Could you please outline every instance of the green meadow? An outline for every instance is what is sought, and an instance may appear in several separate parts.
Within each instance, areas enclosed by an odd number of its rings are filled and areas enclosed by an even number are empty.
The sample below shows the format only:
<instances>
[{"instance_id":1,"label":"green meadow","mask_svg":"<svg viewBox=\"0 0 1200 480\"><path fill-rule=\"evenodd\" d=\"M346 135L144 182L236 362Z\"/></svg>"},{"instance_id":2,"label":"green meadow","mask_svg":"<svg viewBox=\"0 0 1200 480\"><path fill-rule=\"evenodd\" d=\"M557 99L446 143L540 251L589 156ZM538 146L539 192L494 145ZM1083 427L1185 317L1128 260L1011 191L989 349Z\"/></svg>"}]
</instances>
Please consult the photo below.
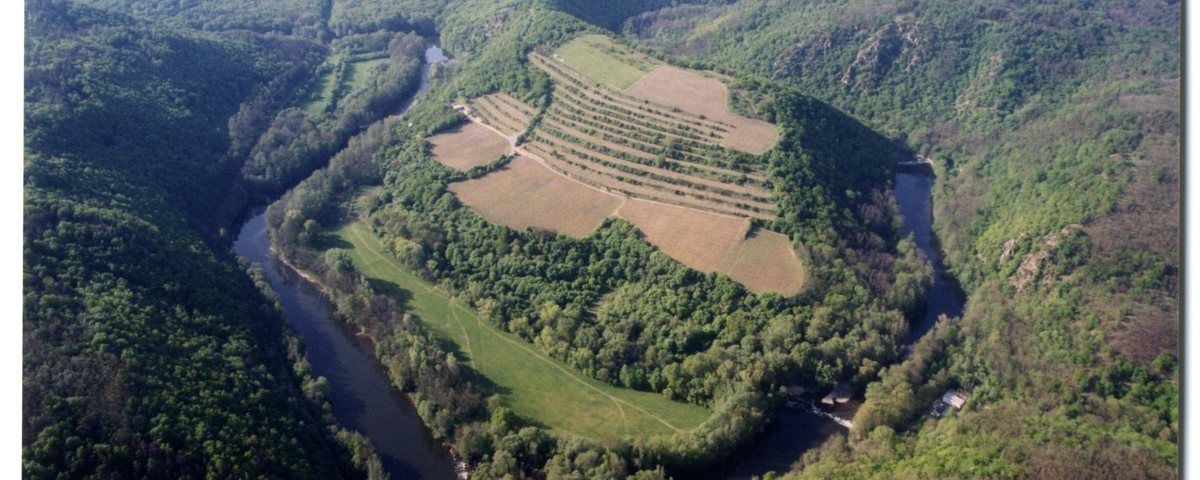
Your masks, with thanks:
<instances>
[{"instance_id":1,"label":"green meadow","mask_svg":"<svg viewBox=\"0 0 1200 480\"><path fill-rule=\"evenodd\" d=\"M331 101L337 86L335 81L333 72L325 72L316 79L311 90L318 93L314 96L303 106L303 110L311 117L317 117L323 115L328 106Z\"/></svg>"},{"instance_id":2,"label":"green meadow","mask_svg":"<svg viewBox=\"0 0 1200 480\"><path fill-rule=\"evenodd\" d=\"M439 288L420 278L405 268L393 257L363 222L352 222L333 232L346 245L356 269L375 281L387 282L402 290L406 309L441 338L455 344L462 361L494 384L503 404L522 416L540 423L554 431L597 440L613 440L625 437L640 437L690 431L705 421L712 413L703 407L672 401L659 394L620 388L597 381L542 353L533 345L508 332L503 332Z\"/></svg>"},{"instance_id":3,"label":"green meadow","mask_svg":"<svg viewBox=\"0 0 1200 480\"><path fill-rule=\"evenodd\" d=\"M613 42L608 37L601 35L585 35L576 38L562 46L555 52L567 65L592 80L618 90L624 90L655 68L658 64L652 59Z\"/></svg>"},{"instance_id":4,"label":"green meadow","mask_svg":"<svg viewBox=\"0 0 1200 480\"><path fill-rule=\"evenodd\" d=\"M353 61L348 64L349 71L347 77L347 82L349 86L347 93L353 92L361 89L367 86L372 77L371 72L377 66L386 64L390 59L386 57L373 59Z\"/></svg>"},{"instance_id":5,"label":"green meadow","mask_svg":"<svg viewBox=\"0 0 1200 480\"><path fill-rule=\"evenodd\" d=\"M311 117L318 117L323 115L335 96L343 96L366 87L372 78L371 70L377 66L385 64L390 60L386 57L373 59L352 61L346 64L347 70L345 78L340 82L335 81L334 72L330 71L324 73L314 80L313 84L310 88L313 94L301 108ZM343 83L347 88L341 89Z\"/></svg>"}]
</instances>

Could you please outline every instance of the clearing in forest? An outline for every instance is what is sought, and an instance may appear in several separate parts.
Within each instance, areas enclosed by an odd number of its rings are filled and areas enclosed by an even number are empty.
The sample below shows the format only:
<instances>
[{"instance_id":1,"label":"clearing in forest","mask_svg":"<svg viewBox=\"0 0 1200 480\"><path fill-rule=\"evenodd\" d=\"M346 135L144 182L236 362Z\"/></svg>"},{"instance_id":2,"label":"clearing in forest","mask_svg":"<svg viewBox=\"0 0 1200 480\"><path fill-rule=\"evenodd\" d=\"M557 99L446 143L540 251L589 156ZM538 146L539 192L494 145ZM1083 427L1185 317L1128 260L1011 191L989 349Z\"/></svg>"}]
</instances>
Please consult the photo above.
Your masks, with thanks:
<instances>
[{"instance_id":1,"label":"clearing in forest","mask_svg":"<svg viewBox=\"0 0 1200 480\"><path fill-rule=\"evenodd\" d=\"M729 127L730 131L723 139L722 145L729 148L755 154L761 154L771 149L778 139L778 128L765 121L744 117L731 111L729 103L730 89L719 79L693 71L665 65L657 68L626 89L625 93L631 96L678 108L716 121Z\"/></svg>"},{"instance_id":2,"label":"clearing in forest","mask_svg":"<svg viewBox=\"0 0 1200 480\"><path fill-rule=\"evenodd\" d=\"M550 357L516 335L502 331L474 311L403 267L392 257L366 224L355 221L338 229L335 234L351 247L349 252L356 269L373 281L385 282L404 291L404 308L440 338L456 346L458 357L496 386L503 404L522 416L541 423L555 431L594 440L609 441L627 437L635 438L690 431L708 419L712 412L699 406L672 401L660 394L620 388L597 381Z\"/></svg>"},{"instance_id":3,"label":"clearing in forest","mask_svg":"<svg viewBox=\"0 0 1200 480\"><path fill-rule=\"evenodd\" d=\"M627 48L616 44L607 36L596 34L579 36L556 50L555 55L572 68L592 80L618 90L623 90L651 71L657 63L651 58Z\"/></svg>"},{"instance_id":4,"label":"clearing in forest","mask_svg":"<svg viewBox=\"0 0 1200 480\"><path fill-rule=\"evenodd\" d=\"M431 146L431 154L436 161L460 171L465 171L477 166L485 165L495 161L510 150L510 145L506 139L486 127L474 122L466 122L446 132L431 136L428 140Z\"/></svg>"},{"instance_id":5,"label":"clearing in forest","mask_svg":"<svg viewBox=\"0 0 1200 480\"><path fill-rule=\"evenodd\" d=\"M347 82L349 86L347 93L356 91L366 87L374 76L372 71L389 62L389 57L371 59L352 61L347 64Z\"/></svg>"},{"instance_id":6,"label":"clearing in forest","mask_svg":"<svg viewBox=\"0 0 1200 480\"><path fill-rule=\"evenodd\" d=\"M335 97L343 97L368 85L372 76L372 69L386 64L390 59L386 56L379 58L360 60L352 60L337 67L345 67L344 76L339 76L336 72L337 68L329 69L316 78L310 87L311 95L301 106L305 113L312 117L317 117L325 114L331 102L336 101Z\"/></svg>"},{"instance_id":7,"label":"clearing in forest","mask_svg":"<svg viewBox=\"0 0 1200 480\"><path fill-rule=\"evenodd\" d=\"M303 109L306 114L311 117L316 117L324 114L335 92L338 83L334 81L334 72L324 72L316 79L311 87L312 97L308 102L303 105Z\"/></svg>"},{"instance_id":8,"label":"clearing in forest","mask_svg":"<svg viewBox=\"0 0 1200 480\"><path fill-rule=\"evenodd\" d=\"M546 168L537 161L523 155L517 155L507 165L482 177L450 184L449 188L461 202L474 210L491 222L522 230L530 227L548 230L579 238L586 237L622 204L622 199L618 196L603 192L571 180Z\"/></svg>"}]
</instances>

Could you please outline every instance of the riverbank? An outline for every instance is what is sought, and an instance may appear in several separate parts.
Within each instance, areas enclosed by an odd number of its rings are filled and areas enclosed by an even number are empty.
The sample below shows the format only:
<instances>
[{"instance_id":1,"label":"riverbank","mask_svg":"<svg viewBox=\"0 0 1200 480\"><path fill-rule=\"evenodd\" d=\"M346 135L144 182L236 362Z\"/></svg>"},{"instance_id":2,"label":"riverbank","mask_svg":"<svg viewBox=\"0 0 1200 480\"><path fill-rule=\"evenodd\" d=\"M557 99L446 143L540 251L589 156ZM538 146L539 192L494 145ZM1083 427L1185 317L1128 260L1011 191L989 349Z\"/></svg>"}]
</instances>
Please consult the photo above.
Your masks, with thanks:
<instances>
[{"instance_id":1,"label":"riverbank","mask_svg":"<svg viewBox=\"0 0 1200 480\"><path fill-rule=\"evenodd\" d=\"M412 399L395 388L382 364L374 356L376 342L370 336L351 331L349 327L334 317L325 287L318 279L275 254L271 247L264 214L248 209L244 214L245 220L235 234L233 248L235 254L262 267L278 297L286 320L304 340L307 358L315 376L325 377L329 385L329 401L338 424L363 435L371 441L380 455L385 470L392 478L465 479L469 474L465 463L455 458L441 442L435 439L418 414ZM402 115L409 109L419 94L429 89L429 65L442 62L448 57L435 45L426 49L419 84L415 92L404 101L396 115Z\"/></svg>"},{"instance_id":2,"label":"riverbank","mask_svg":"<svg viewBox=\"0 0 1200 480\"><path fill-rule=\"evenodd\" d=\"M921 173L898 172L895 176L895 185L894 190L903 220L902 227L904 235L912 235L918 249L930 263L933 269L934 277L926 298L926 304L920 319L912 326L906 343L911 346L928 332L942 315L953 318L961 316L963 307L964 297L958 284L945 269L941 260L942 256L933 228L933 210L932 189L935 179L931 174Z\"/></svg>"},{"instance_id":3,"label":"riverbank","mask_svg":"<svg viewBox=\"0 0 1200 480\"><path fill-rule=\"evenodd\" d=\"M513 333L502 331L438 287L422 279L393 259L367 225L359 221L352 221L329 233L350 257L355 269L402 301L403 308L441 339L456 345L462 363L493 383L503 404L521 416L545 425L552 432L604 442L619 442L625 438L644 438L690 432L709 419L713 412L700 406L670 400L661 394L618 387L590 378L557 359L553 359Z\"/></svg>"},{"instance_id":4,"label":"riverbank","mask_svg":"<svg viewBox=\"0 0 1200 480\"><path fill-rule=\"evenodd\" d=\"M454 479L458 477L453 456L426 429L410 399L395 388L373 354L373 344L367 339L352 332L333 316L332 309L314 278L284 264L271 252L264 214L259 214L248 220L243 226L234 243L234 252L253 263L261 266L278 298L286 320L304 339L306 354L315 376L325 377L329 383L329 401L338 424L367 436L379 452L385 468L394 478Z\"/></svg>"},{"instance_id":5,"label":"riverbank","mask_svg":"<svg viewBox=\"0 0 1200 480\"><path fill-rule=\"evenodd\" d=\"M933 229L932 187L935 180L928 168L919 165L913 167L898 169L895 175L895 194L902 218L902 235L913 235L917 248L931 264L935 275L922 313L911 326L905 347L906 351L917 341L930 331L942 314L951 317L961 316L964 298L956 281L946 271L941 261L942 256ZM848 431L841 421L811 412L779 408L776 414L776 419L768 433L749 448L742 451L720 477L732 479L748 479L776 471L787 471L808 451L819 446L831 437Z\"/></svg>"}]
</instances>

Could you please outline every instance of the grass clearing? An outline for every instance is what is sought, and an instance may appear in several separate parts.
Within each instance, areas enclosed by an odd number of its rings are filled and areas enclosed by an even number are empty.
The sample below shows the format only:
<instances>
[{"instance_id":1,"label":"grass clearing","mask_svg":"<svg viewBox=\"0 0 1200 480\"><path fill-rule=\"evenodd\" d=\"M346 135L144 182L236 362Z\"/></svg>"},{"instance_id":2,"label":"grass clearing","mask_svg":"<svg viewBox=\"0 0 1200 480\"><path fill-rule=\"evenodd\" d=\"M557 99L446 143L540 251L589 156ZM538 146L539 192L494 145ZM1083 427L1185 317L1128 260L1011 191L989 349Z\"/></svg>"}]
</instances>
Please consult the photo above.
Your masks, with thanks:
<instances>
[{"instance_id":1,"label":"grass clearing","mask_svg":"<svg viewBox=\"0 0 1200 480\"><path fill-rule=\"evenodd\" d=\"M520 230L532 227L549 230L578 238L586 237L622 204L619 196L602 192L556 173L535 160L519 154L505 166L482 177L450 184L449 188L461 202L492 222Z\"/></svg>"},{"instance_id":2,"label":"grass clearing","mask_svg":"<svg viewBox=\"0 0 1200 480\"><path fill-rule=\"evenodd\" d=\"M602 83L617 90L625 89L651 71L658 64L653 59L614 43L606 36L594 34L577 37L558 49L555 53L565 63L591 80Z\"/></svg>"},{"instance_id":3,"label":"grass clearing","mask_svg":"<svg viewBox=\"0 0 1200 480\"><path fill-rule=\"evenodd\" d=\"M473 122L466 122L446 132L431 136L428 140L431 146L431 154L434 159L443 164L460 171L465 171L477 166L485 165L494 161L509 151L510 146L507 140L486 127Z\"/></svg>"},{"instance_id":4,"label":"grass clearing","mask_svg":"<svg viewBox=\"0 0 1200 480\"><path fill-rule=\"evenodd\" d=\"M390 58L384 57L375 59L354 61L347 64L348 69L347 76L348 89L347 93L356 91L366 87L373 77L372 70L379 66L387 64Z\"/></svg>"},{"instance_id":5,"label":"grass clearing","mask_svg":"<svg viewBox=\"0 0 1200 480\"><path fill-rule=\"evenodd\" d=\"M374 68L380 65L385 65L389 60L386 56L381 58L353 61L346 64L347 72L341 82L335 81L336 76L334 70L326 71L316 78L310 88L312 95L301 107L308 116L317 117L324 115L335 95L343 96L367 86L373 76L371 73Z\"/></svg>"},{"instance_id":6,"label":"grass clearing","mask_svg":"<svg viewBox=\"0 0 1200 480\"><path fill-rule=\"evenodd\" d=\"M331 70L322 74L316 79L310 89L314 93L312 97L303 107L304 112L310 117L317 117L323 115L331 102L337 85L334 81L334 74Z\"/></svg>"},{"instance_id":7,"label":"grass clearing","mask_svg":"<svg viewBox=\"0 0 1200 480\"><path fill-rule=\"evenodd\" d=\"M520 415L541 423L554 431L602 441L676 433L693 429L705 421L712 413L702 407L672 401L659 394L620 388L596 381L549 357L515 335L501 331L439 289L402 267L391 255L363 222L351 222L333 232L343 243L352 246L348 250L355 267L369 278L395 286L401 290L406 310L416 315L433 333L457 346L463 361L496 385L502 402Z\"/></svg>"}]
</instances>

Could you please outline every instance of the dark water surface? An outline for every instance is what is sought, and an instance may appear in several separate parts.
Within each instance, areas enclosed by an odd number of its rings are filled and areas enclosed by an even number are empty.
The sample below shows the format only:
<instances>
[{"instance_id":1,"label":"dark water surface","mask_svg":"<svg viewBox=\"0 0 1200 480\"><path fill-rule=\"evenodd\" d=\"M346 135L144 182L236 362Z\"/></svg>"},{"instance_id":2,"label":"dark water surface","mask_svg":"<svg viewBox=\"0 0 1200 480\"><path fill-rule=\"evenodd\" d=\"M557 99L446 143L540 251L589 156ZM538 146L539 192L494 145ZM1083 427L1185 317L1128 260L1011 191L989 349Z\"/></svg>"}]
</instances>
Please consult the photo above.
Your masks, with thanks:
<instances>
[{"instance_id":1,"label":"dark water surface","mask_svg":"<svg viewBox=\"0 0 1200 480\"><path fill-rule=\"evenodd\" d=\"M770 472L787 472L808 450L818 447L828 438L839 433L846 433L845 429L831 420L814 414L806 410L796 410L781 408L776 411L775 421L769 432L743 452L734 455L735 462L716 478L736 479L741 480L764 475Z\"/></svg>"},{"instance_id":2,"label":"dark water surface","mask_svg":"<svg viewBox=\"0 0 1200 480\"><path fill-rule=\"evenodd\" d=\"M912 234L918 249L933 264L934 280L927 297L927 303L921 320L911 327L908 344L914 343L926 334L933 326L940 315L944 314L949 317L960 317L963 309L957 285L944 269L932 230L933 219L931 190L934 178L928 175L916 173L896 173L895 178L895 195L904 218L902 226L905 235Z\"/></svg>"},{"instance_id":3,"label":"dark water surface","mask_svg":"<svg viewBox=\"0 0 1200 480\"><path fill-rule=\"evenodd\" d=\"M330 304L314 285L278 262L270 251L264 215L259 213L245 223L234 244L234 250L237 254L262 267L281 304L286 320L304 340L306 354L314 375L327 378L330 386L329 400L338 423L369 438L381 456L385 470L395 479L455 479L454 460L446 449L430 435L410 401L393 387L377 359L373 356L370 342L349 332L342 323L332 316Z\"/></svg>"},{"instance_id":4,"label":"dark water surface","mask_svg":"<svg viewBox=\"0 0 1200 480\"><path fill-rule=\"evenodd\" d=\"M928 296L925 310L919 321L912 325L907 342L910 346L927 333L942 313L953 318L961 315L962 305L956 285L944 269L932 230L933 215L932 204L932 191L933 177L927 174L898 172L895 176L895 193L903 219L902 227L904 235L913 234L918 248L932 264L935 277ZM770 431L745 451L734 456L735 460L720 476L731 479L747 479L769 473L787 471L809 450L820 445L830 436L847 431L832 421L809 412L780 408L777 413L776 422Z\"/></svg>"},{"instance_id":5,"label":"dark water surface","mask_svg":"<svg viewBox=\"0 0 1200 480\"><path fill-rule=\"evenodd\" d=\"M366 436L380 454L384 468L393 479L455 479L456 475L454 460L446 448L433 438L422 422L410 400L394 388L382 366L375 357L369 341L348 331L342 323L333 317L331 306L316 286L277 261L269 249L269 240L264 214L258 213L243 224L233 246L236 254L262 267L279 300L286 320L304 340L306 354L314 375L327 378L330 386L329 400L335 417L340 425ZM448 60L440 48L433 46L427 49L419 88L398 113L406 112L418 95L429 88L428 65Z\"/></svg>"}]
</instances>

